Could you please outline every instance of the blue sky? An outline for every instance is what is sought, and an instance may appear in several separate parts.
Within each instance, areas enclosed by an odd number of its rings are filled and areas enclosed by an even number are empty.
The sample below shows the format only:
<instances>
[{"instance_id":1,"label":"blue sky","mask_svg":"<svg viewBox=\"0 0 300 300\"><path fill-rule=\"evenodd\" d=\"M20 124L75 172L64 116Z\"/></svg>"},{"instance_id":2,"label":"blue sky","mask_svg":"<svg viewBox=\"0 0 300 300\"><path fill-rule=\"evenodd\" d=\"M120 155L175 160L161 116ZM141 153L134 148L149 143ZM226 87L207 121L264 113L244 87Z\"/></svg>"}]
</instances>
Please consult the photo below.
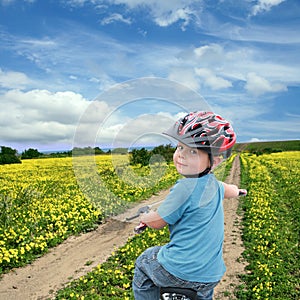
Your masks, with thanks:
<instances>
[{"instance_id":1,"label":"blue sky","mask_svg":"<svg viewBox=\"0 0 300 300\"><path fill-rule=\"evenodd\" d=\"M166 141L160 134L180 116L190 110L212 110L230 120L238 136L238 142L299 139L300 117L299 101L300 93L300 2L296 0L222 0L218 1L190 0L161 1L157 0L26 0L0 0L0 145L10 146L19 151L30 148L42 150L68 150L75 146L96 146L105 147L116 146L155 145Z\"/></svg>"}]
</instances>

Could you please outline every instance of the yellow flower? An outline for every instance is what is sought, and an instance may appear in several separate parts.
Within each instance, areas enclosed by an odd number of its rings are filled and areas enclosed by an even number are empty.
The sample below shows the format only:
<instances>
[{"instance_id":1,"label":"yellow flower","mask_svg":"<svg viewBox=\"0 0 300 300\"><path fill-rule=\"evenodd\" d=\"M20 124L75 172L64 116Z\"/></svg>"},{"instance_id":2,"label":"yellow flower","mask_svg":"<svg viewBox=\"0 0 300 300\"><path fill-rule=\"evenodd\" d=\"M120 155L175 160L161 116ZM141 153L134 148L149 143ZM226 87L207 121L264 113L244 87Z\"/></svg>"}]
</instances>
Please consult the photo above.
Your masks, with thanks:
<instances>
[{"instance_id":1,"label":"yellow flower","mask_svg":"<svg viewBox=\"0 0 300 300\"><path fill-rule=\"evenodd\" d=\"M123 283L123 288L127 289L128 288L132 285L129 283Z\"/></svg>"}]
</instances>

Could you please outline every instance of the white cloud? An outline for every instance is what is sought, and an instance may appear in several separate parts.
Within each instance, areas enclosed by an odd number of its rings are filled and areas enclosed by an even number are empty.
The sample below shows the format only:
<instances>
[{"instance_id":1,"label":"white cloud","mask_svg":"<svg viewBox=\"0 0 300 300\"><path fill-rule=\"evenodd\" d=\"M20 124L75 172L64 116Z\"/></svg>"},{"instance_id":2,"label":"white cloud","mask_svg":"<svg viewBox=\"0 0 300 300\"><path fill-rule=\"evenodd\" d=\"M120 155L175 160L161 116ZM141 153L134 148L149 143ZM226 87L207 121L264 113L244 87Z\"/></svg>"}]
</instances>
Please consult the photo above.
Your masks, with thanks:
<instances>
[{"instance_id":1,"label":"white cloud","mask_svg":"<svg viewBox=\"0 0 300 300\"><path fill-rule=\"evenodd\" d=\"M150 0L66 0L65 2L69 5L74 7L78 6L80 7L87 3L91 3L97 7L105 5L124 5L130 10L148 9L146 12L148 16L150 16L157 25L164 27L168 26L176 22L180 21L184 22L181 27L185 31L185 27L189 24L192 19L197 21L198 15L201 10L203 0L174 0L170 1ZM110 23L111 21L131 22L131 20L125 18L118 13L115 13L112 18L104 19L103 25Z\"/></svg>"},{"instance_id":2,"label":"white cloud","mask_svg":"<svg viewBox=\"0 0 300 300\"><path fill-rule=\"evenodd\" d=\"M252 142L259 142L264 141L258 138L254 137L249 140L250 144Z\"/></svg>"},{"instance_id":3,"label":"white cloud","mask_svg":"<svg viewBox=\"0 0 300 300\"><path fill-rule=\"evenodd\" d=\"M189 23L191 18L191 15L193 15L193 12L188 8L182 8L174 11L170 11L170 12L163 15L160 15L156 17L154 19L157 24L162 27L166 27L181 20L183 21L181 28L184 31L186 27Z\"/></svg>"},{"instance_id":4,"label":"white cloud","mask_svg":"<svg viewBox=\"0 0 300 300\"><path fill-rule=\"evenodd\" d=\"M282 20L289 16L292 19L280 22L280 26L277 26L276 15L282 14L277 10L273 21L259 19L260 21L256 23L256 18L244 18L252 9L251 4L255 1L239 1L231 2L233 6L231 9L229 1L222 1L225 10L223 14L230 13L227 17L228 22L224 22L224 18L219 18L213 11L209 9L202 12L199 24L197 24L205 34L213 38L217 38L225 41L258 42L278 44L293 45L298 44L300 40L299 29L299 25L297 21L294 22L293 13L289 10L294 8L295 12L299 10L296 3L291 2L290 4L292 8L287 7L287 9L282 11L283 16ZM238 15L234 15L236 10ZM260 10L261 13L266 10ZM248 8L244 6L250 6ZM258 4L259 7L262 7Z\"/></svg>"},{"instance_id":5,"label":"white cloud","mask_svg":"<svg viewBox=\"0 0 300 300\"><path fill-rule=\"evenodd\" d=\"M51 92L47 90L31 90L26 92L14 89L0 95L0 145L22 145L22 151L26 145L42 150L47 148L56 149L70 149L74 146L82 146L107 145L111 143L129 145L152 140L152 144L157 144L161 137L161 132L170 126L174 121L173 114L177 117L178 111L183 111L184 99L190 99L192 104L197 99L198 106L202 99L196 93L176 83L160 78L143 78L118 85L103 93L99 99L94 101L88 101L79 94L70 91L60 92ZM149 96L153 104L149 110ZM13 146L19 149L21 147Z\"/></svg>"},{"instance_id":6,"label":"white cloud","mask_svg":"<svg viewBox=\"0 0 300 300\"><path fill-rule=\"evenodd\" d=\"M179 21L182 21L181 29L185 30L186 26L193 20L198 20L198 15L201 10L202 0L175 0L171 1L149 0L108 0L106 1L93 1L95 4L100 3L107 3L121 5L126 5L130 9L143 9L147 8L147 14L152 17L154 22L158 25L164 27L171 25ZM76 0L78 1L72 0L73 4L79 2L78 4L82 5L83 0L82 1Z\"/></svg>"},{"instance_id":7,"label":"white cloud","mask_svg":"<svg viewBox=\"0 0 300 300\"><path fill-rule=\"evenodd\" d=\"M286 91L288 89L283 84L277 83L272 83L270 82L266 79L257 75L258 74L250 72L247 76L247 81L245 87L246 90L250 93L256 96L257 96L261 95L265 93L276 92Z\"/></svg>"},{"instance_id":8,"label":"white cloud","mask_svg":"<svg viewBox=\"0 0 300 300\"><path fill-rule=\"evenodd\" d=\"M124 18L121 14L117 13L114 13L108 17L104 18L101 22L101 25L106 25L116 22L121 22L127 24L131 24L132 22L130 18Z\"/></svg>"},{"instance_id":9,"label":"white cloud","mask_svg":"<svg viewBox=\"0 0 300 300\"><path fill-rule=\"evenodd\" d=\"M246 81L248 73L254 72L271 82L283 82L287 85L291 82L297 82L299 71L297 64L290 65L283 60L288 60L289 55L279 56L273 51L272 58L258 48L249 46L245 47L229 45L225 48L222 44L213 43L194 48L186 48L182 45L176 47L171 45L142 43L121 44L119 41L93 30L87 32L73 24L67 24L66 30L56 36L53 40L49 38L45 40L21 39L22 43L15 38L15 46L11 49L28 58L47 73L36 79L35 84L29 88L45 88L51 90L61 90L62 88L70 90L74 87L74 79L77 77L75 91L90 93L94 92L90 98L94 98L98 92L109 87L116 82L116 78L120 75L124 78L134 78L144 76L154 76L167 77L182 83L196 90L201 86L199 78L193 69L208 69L213 73L202 82L208 87L214 89L231 87L231 82L238 80ZM23 88L25 85L17 86L23 80L11 80L12 88ZM84 47L78 38L85 40ZM169 5L163 4L166 10ZM86 44L90 45L86 52ZM70 82L65 81L66 75ZM184 76L179 75L182 71ZM282 90L277 86L278 91ZM155 2L150 2L151 6Z\"/></svg>"},{"instance_id":10,"label":"white cloud","mask_svg":"<svg viewBox=\"0 0 300 300\"><path fill-rule=\"evenodd\" d=\"M175 116L165 112L151 113L146 113L138 114L134 117L128 117L126 111L118 110L113 110L103 119L97 123L88 122L90 113L86 114L85 122L81 121L77 127L74 142L74 146L84 146L88 145L92 146L99 145L104 145L107 147L131 147L139 145L156 145L170 142L168 138L162 135L162 132L169 128L178 118L179 114L175 114Z\"/></svg>"},{"instance_id":11,"label":"white cloud","mask_svg":"<svg viewBox=\"0 0 300 300\"><path fill-rule=\"evenodd\" d=\"M258 120L248 120L247 125L248 129L246 127L242 130L246 133L251 137L255 131L256 138L260 140L283 140L294 139L299 131L300 122L299 119L289 119L287 120L264 120L266 121ZM251 132L247 130L251 127Z\"/></svg>"},{"instance_id":12,"label":"white cloud","mask_svg":"<svg viewBox=\"0 0 300 300\"><path fill-rule=\"evenodd\" d=\"M228 88L232 86L231 82L227 80L215 75L212 70L205 68L196 68L195 71L196 75L203 79L205 85L209 87L213 90L223 89L224 88Z\"/></svg>"},{"instance_id":13,"label":"white cloud","mask_svg":"<svg viewBox=\"0 0 300 300\"><path fill-rule=\"evenodd\" d=\"M173 81L179 82L185 86L186 86L196 91L199 90L200 86L200 85L197 79L193 70L194 69L182 68L178 68L173 68L170 72L168 78L169 79Z\"/></svg>"},{"instance_id":14,"label":"white cloud","mask_svg":"<svg viewBox=\"0 0 300 300\"><path fill-rule=\"evenodd\" d=\"M260 13L261 13L265 12L270 11L273 6L276 6L286 1L287 0L258 0L258 2L257 4L253 6L252 11L252 15L254 16Z\"/></svg>"},{"instance_id":15,"label":"white cloud","mask_svg":"<svg viewBox=\"0 0 300 300\"><path fill-rule=\"evenodd\" d=\"M91 2L90 0L68 0L64 1L67 2L70 6L74 6L74 7L78 6L82 6L86 3Z\"/></svg>"},{"instance_id":16,"label":"white cloud","mask_svg":"<svg viewBox=\"0 0 300 300\"><path fill-rule=\"evenodd\" d=\"M20 72L10 71L5 72L0 69L0 87L14 89L14 88L21 89L25 87L30 83L31 83L31 81L27 76L26 74Z\"/></svg>"},{"instance_id":17,"label":"white cloud","mask_svg":"<svg viewBox=\"0 0 300 300\"><path fill-rule=\"evenodd\" d=\"M47 39L23 39L23 40L19 42L30 45L32 47L53 47L57 46L57 43L55 41Z\"/></svg>"},{"instance_id":18,"label":"white cloud","mask_svg":"<svg viewBox=\"0 0 300 300\"><path fill-rule=\"evenodd\" d=\"M271 60L268 53L263 50L254 47L232 46L226 47L220 44L213 43L197 47L192 50L182 51L178 56L178 62L183 70L195 67L195 74L192 82L198 82L198 85L209 87L212 90L232 88L235 82L245 82L245 87L248 92L255 95L261 95L268 92L274 93L279 92L286 91L288 85L293 85L299 81L299 70L298 63L294 61L294 64L288 62L288 56L284 53L278 54L274 53ZM180 81L180 73L177 80ZM185 75L181 77L185 81Z\"/></svg>"},{"instance_id":19,"label":"white cloud","mask_svg":"<svg viewBox=\"0 0 300 300\"><path fill-rule=\"evenodd\" d=\"M221 45L214 43L206 45L202 46L201 46L194 49L194 53L196 57L197 61L203 63L207 65L218 65L221 63L220 62L224 61L224 57L226 53L224 53L224 49Z\"/></svg>"},{"instance_id":20,"label":"white cloud","mask_svg":"<svg viewBox=\"0 0 300 300\"><path fill-rule=\"evenodd\" d=\"M84 111L88 104L88 101L84 99L81 95L70 92L60 92L54 93L44 90L34 90L27 92L23 92L19 90L11 90L0 96L0 131L1 143L14 142L19 142L24 141L32 144L37 143L46 144L64 142L71 142L78 122L81 115Z\"/></svg>"},{"instance_id":21,"label":"white cloud","mask_svg":"<svg viewBox=\"0 0 300 300\"><path fill-rule=\"evenodd\" d=\"M110 144L114 147L130 146L137 145L148 144L152 145L159 144L163 139L166 144L168 142L168 138L163 136L162 132L168 128L174 123L174 119L166 114L143 114L138 116L134 119L129 119L125 122L114 125L107 126L104 123L97 137L97 141L103 143Z\"/></svg>"}]
</instances>

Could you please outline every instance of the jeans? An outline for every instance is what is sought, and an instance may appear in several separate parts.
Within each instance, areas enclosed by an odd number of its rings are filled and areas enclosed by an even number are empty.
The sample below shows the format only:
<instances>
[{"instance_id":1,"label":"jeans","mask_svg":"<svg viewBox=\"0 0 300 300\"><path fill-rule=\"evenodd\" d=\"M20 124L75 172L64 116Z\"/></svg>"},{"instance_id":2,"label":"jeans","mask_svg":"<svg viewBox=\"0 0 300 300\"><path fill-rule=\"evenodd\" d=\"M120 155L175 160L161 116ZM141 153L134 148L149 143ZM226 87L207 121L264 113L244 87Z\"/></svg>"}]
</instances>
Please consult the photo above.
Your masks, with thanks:
<instances>
[{"instance_id":1,"label":"jeans","mask_svg":"<svg viewBox=\"0 0 300 300\"><path fill-rule=\"evenodd\" d=\"M135 269L133 283L133 289L135 300L159 300L160 297L159 292L159 287L174 287L189 288L193 289L197 291L198 300L212 300L214 288L218 283L218 282L207 283L193 282L186 281L176 277L171 274L162 267L159 263L157 259L157 255L160 249L160 246L156 246L148 249L139 256L136 261L135 265Z\"/></svg>"}]
</instances>

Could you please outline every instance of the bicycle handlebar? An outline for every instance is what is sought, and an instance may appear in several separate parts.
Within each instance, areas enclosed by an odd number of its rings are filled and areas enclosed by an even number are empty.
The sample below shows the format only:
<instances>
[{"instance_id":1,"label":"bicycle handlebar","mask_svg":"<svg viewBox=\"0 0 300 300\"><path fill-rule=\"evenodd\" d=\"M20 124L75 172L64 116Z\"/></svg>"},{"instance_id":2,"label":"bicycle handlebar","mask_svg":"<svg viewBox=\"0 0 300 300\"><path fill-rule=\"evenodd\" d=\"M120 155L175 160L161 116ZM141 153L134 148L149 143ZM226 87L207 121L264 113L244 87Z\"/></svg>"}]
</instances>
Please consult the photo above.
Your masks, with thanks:
<instances>
[{"instance_id":1,"label":"bicycle handlebar","mask_svg":"<svg viewBox=\"0 0 300 300\"><path fill-rule=\"evenodd\" d=\"M140 208L139 208L136 214L130 217L127 217L126 220L129 221L136 218L140 216L140 214L144 213L148 213L149 212L151 207L147 205L148 206L144 206ZM140 222L139 225L134 228L134 232L138 234L139 234L145 230L148 227L146 223ZM245 189L239 189L239 196L246 196L247 194L247 190Z\"/></svg>"},{"instance_id":2,"label":"bicycle handlebar","mask_svg":"<svg viewBox=\"0 0 300 300\"><path fill-rule=\"evenodd\" d=\"M146 226L148 225L142 222L140 222L139 225L134 228L134 232L138 234L142 233L148 226Z\"/></svg>"},{"instance_id":3,"label":"bicycle handlebar","mask_svg":"<svg viewBox=\"0 0 300 300\"><path fill-rule=\"evenodd\" d=\"M246 196L247 194L247 190L245 189L239 189L239 196Z\"/></svg>"},{"instance_id":4,"label":"bicycle handlebar","mask_svg":"<svg viewBox=\"0 0 300 300\"><path fill-rule=\"evenodd\" d=\"M130 217L127 217L126 220L128 221L133 219L139 217L141 213L145 213L149 212L150 208L150 206L146 205L148 206L144 206L140 208L139 208L136 214Z\"/></svg>"},{"instance_id":5,"label":"bicycle handlebar","mask_svg":"<svg viewBox=\"0 0 300 300\"><path fill-rule=\"evenodd\" d=\"M129 221L134 219L140 216L140 214L144 213L148 213L150 210L150 206L146 205L148 206L144 206L140 208L139 208L136 214L130 217L126 217L126 220ZM138 234L144 231L147 227L146 223L140 222L139 225L134 228L134 232Z\"/></svg>"}]
</instances>

